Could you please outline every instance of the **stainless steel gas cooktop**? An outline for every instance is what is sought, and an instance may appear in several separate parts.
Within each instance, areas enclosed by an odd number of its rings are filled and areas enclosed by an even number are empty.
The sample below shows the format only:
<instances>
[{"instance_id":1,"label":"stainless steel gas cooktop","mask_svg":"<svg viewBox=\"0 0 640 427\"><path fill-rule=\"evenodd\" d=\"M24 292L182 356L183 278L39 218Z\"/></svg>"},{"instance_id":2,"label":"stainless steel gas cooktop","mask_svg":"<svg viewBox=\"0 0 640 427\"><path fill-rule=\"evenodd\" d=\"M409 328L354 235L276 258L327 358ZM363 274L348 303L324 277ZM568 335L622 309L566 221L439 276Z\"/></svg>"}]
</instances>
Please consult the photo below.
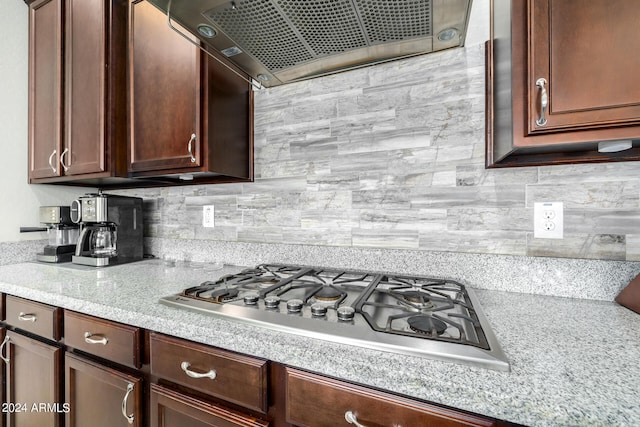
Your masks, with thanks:
<instances>
[{"instance_id":1,"label":"stainless steel gas cooktop","mask_svg":"<svg viewBox=\"0 0 640 427\"><path fill-rule=\"evenodd\" d=\"M461 363L508 372L509 364L489 326L472 289L453 280L414 276L386 274L312 267L271 264L265 264L185 289L182 293L160 299L163 304L227 317L280 331L380 350Z\"/></svg>"}]
</instances>

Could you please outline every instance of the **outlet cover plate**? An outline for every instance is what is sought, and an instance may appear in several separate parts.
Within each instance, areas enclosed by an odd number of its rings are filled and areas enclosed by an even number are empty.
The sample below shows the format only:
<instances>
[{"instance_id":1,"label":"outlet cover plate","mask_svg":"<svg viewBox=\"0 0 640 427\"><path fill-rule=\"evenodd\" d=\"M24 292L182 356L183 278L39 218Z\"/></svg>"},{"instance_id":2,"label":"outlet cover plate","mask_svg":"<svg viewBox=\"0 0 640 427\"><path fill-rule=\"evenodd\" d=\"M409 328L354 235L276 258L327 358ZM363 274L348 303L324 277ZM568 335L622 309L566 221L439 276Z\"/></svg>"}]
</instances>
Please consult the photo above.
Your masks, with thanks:
<instances>
[{"instance_id":1,"label":"outlet cover plate","mask_svg":"<svg viewBox=\"0 0 640 427\"><path fill-rule=\"evenodd\" d=\"M563 202L541 202L539 203L534 203L534 238L562 239L564 227L563 220Z\"/></svg>"},{"instance_id":2,"label":"outlet cover plate","mask_svg":"<svg viewBox=\"0 0 640 427\"><path fill-rule=\"evenodd\" d=\"M215 227L214 205L206 205L204 206L203 207L203 227Z\"/></svg>"}]
</instances>

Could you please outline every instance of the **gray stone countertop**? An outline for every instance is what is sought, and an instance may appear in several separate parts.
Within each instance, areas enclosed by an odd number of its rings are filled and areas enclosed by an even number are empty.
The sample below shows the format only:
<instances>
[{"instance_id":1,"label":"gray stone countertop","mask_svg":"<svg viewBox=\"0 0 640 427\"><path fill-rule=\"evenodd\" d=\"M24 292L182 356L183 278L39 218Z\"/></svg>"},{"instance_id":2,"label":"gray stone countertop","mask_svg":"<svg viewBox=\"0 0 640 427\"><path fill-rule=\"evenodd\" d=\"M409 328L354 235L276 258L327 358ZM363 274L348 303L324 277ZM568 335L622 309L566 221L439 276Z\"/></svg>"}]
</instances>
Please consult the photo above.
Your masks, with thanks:
<instances>
[{"instance_id":1,"label":"gray stone countertop","mask_svg":"<svg viewBox=\"0 0 640 427\"><path fill-rule=\"evenodd\" d=\"M218 271L200 264L168 266L156 259L137 263L100 269L27 263L0 266L0 292L26 298L262 358L496 418L532 426L640 426L640 316L612 302L564 298L498 291L476 290L484 311L511 365L511 372L501 372L463 365L377 351L299 336L199 313L187 312L159 304L158 299L238 269L229 265Z\"/></svg>"}]
</instances>

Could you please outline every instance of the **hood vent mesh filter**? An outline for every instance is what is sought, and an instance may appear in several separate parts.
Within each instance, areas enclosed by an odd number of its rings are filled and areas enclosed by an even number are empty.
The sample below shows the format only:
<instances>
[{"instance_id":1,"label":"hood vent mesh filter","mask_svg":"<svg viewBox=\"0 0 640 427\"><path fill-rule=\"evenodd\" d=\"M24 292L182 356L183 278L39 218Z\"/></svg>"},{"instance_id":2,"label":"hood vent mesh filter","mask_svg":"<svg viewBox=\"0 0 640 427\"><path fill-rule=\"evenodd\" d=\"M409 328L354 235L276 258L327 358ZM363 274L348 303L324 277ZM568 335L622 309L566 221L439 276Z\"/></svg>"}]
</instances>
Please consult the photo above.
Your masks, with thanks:
<instances>
[{"instance_id":1,"label":"hood vent mesh filter","mask_svg":"<svg viewBox=\"0 0 640 427\"><path fill-rule=\"evenodd\" d=\"M272 73L326 56L387 42L431 36L431 0L401 0L392 2L371 0L239 0L207 11L202 14L230 37L240 48L257 59Z\"/></svg>"}]
</instances>

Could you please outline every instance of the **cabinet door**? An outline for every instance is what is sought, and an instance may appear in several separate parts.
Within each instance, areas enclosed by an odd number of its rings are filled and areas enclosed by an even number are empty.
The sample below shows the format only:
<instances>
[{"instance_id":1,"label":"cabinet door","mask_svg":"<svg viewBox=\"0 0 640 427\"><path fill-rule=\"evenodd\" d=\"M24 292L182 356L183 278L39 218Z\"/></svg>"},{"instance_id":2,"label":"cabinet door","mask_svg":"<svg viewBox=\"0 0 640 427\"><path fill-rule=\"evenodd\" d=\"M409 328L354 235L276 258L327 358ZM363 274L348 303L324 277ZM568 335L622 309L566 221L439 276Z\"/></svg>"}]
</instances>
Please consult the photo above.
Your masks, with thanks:
<instances>
[{"instance_id":1,"label":"cabinet door","mask_svg":"<svg viewBox=\"0 0 640 427\"><path fill-rule=\"evenodd\" d=\"M154 384L151 384L151 427L158 427L266 427L270 424L265 421L227 409L211 403L182 394L168 388Z\"/></svg>"},{"instance_id":2,"label":"cabinet door","mask_svg":"<svg viewBox=\"0 0 640 427\"><path fill-rule=\"evenodd\" d=\"M640 34L637 29L640 18L640 11L637 0L590 0L587 7L569 1L549 0L529 1L529 23L531 38L530 42L528 87L529 99L529 133L533 133L636 124L640 123L640 81L634 71L640 69ZM548 108L544 115L545 123L539 120L542 115L541 101L542 82L537 86L538 79L545 79L544 89L548 95Z\"/></svg>"},{"instance_id":3,"label":"cabinet door","mask_svg":"<svg viewBox=\"0 0 640 427\"><path fill-rule=\"evenodd\" d=\"M129 168L130 172L170 169L201 166L200 119L201 100L200 85L200 54L198 48L167 27L167 17L148 2L137 0L130 3L130 50L129 73L130 95L130 163Z\"/></svg>"},{"instance_id":4,"label":"cabinet door","mask_svg":"<svg viewBox=\"0 0 640 427\"><path fill-rule=\"evenodd\" d=\"M66 0L66 10L65 81L66 85L65 96L65 145L61 162L68 168L64 173L70 175L101 172L105 171L106 117L106 74L108 69L107 56L108 29L106 22L111 1L103 0Z\"/></svg>"},{"instance_id":5,"label":"cabinet door","mask_svg":"<svg viewBox=\"0 0 640 427\"><path fill-rule=\"evenodd\" d=\"M34 426L62 426L62 415L64 411L64 406L61 400L62 392L61 372L62 366L62 348L46 344L14 332L7 332L8 342L8 363L6 363L6 401L14 405L7 411L7 425L13 427Z\"/></svg>"},{"instance_id":6,"label":"cabinet door","mask_svg":"<svg viewBox=\"0 0 640 427\"><path fill-rule=\"evenodd\" d=\"M61 153L62 135L62 113L63 109L62 100L62 26L63 4L62 0L40 0L31 4L29 8L29 167L29 179L60 176L61 172L59 165L59 157Z\"/></svg>"},{"instance_id":7,"label":"cabinet door","mask_svg":"<svg viewBox=\"0 0 640 427\"><path fill-rule=\"evenodd\" d=\"M132 426L142 426L142 382L140 378L67 353L65 357L65 375L66 389L65 394L70 410L66 415L66 427L82 427L86 426L99 427Z\"/></svg>"}]
</instances>

